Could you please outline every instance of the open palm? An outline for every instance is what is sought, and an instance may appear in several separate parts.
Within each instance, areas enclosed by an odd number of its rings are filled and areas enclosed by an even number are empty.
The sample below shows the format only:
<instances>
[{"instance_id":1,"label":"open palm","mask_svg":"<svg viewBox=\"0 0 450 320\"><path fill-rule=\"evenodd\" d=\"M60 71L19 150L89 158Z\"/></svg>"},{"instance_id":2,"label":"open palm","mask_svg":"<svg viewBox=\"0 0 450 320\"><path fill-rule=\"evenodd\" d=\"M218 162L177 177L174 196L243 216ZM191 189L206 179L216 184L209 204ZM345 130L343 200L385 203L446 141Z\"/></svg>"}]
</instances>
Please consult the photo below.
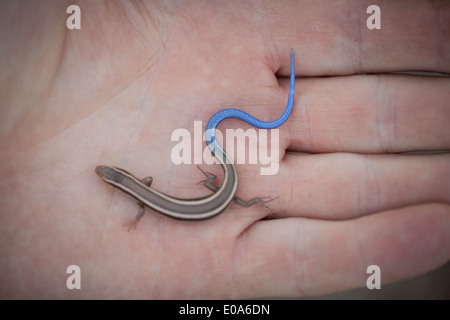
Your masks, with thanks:
<instances>
[{"instance_id":1,"label":"open palm","mask_svg":"<svg viewBox=\"0 0 450 320\"><path fill-rule=\"evenodd\" d=\"M366 10L356 2L337 2L333 15L324 3L294 1L261 5L259 1L233 4L221 1L179 5L154 2L81 2L82 30L67 31L65 6L61 3L19 1L2 3L1 20L10 27L1 29L0 126L1 142L0 196L1 205L1 297L159 298L233 298L317 295L366 285L368 265L379 265L385 283L418 275L442 265L450 259L450 154L402 155L398 153L450 149L450 83L447 77L421 77L384 73L405 70L449 71L448 34L436 32L435 11L427 2L414 2L409 10L416 18L405 17L403 9L384 5L385 28L373 32L365 28ZM287 101L290 47L294 49L297 80L293 115L280 130L280 171L274 176L261 176L257 165L237 165L240 184L236 195L244 199L262 196L272 197L270 211L256 205L246 209L234 204L216 218L199 222L174 221L149 210L134 231L122 226L137 213L138 205L102 182L93 171L98 164L119 166L139 177L153 176L153 188L184 199L211 193L197 182L205 178L195 165L175 165L171 159L171 132L182 127L193 133L194 121L203 121L203 128L210 116L224 107L239 108L267 122L280 116ZM82 268L82 289L73 291L66 289L66 267L75 264ZM220 128L250 128L238 120L226 120ZM204 169L221 174L219 166L200 165Z\"/></svg>"}]
</instances>

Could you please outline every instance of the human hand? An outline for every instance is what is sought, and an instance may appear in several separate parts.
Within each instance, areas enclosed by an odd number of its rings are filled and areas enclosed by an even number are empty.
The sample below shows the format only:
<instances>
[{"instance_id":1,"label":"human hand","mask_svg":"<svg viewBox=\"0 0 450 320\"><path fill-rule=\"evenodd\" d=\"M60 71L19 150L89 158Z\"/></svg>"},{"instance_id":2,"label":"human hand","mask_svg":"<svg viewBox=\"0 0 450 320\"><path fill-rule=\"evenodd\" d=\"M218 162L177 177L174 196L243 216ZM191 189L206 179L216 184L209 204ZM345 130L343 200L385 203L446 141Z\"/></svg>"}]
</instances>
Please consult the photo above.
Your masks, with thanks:
<instances>
[{"instance_id":1,"label":"human hand","mask_svg":"<svg viewBox=\"0 0 450 320\"><path fill-rule=\"evenodd\" d=\"M81 2L82 30L67 31L64 3L28 2L2 3L1 19L9 28L1 28L1 151L0 190L1 204L1 297L158 298L241 298L271 296L310 296L365 286L368 265L380 265L383 284L400 280L432 270L450 260L449 154L405 155L400 152L450 149L449 79L384 74L404 70L450 71L447 34L438 32L434 9L426 2L409 3L408 17L401 7L384 2L382 30L369 31L365 27L365 9L357 2L325 3L300 2L267 4L253 3L162 4L147 3L109 2ZM260 196L279 197L270 203L271 212L255 206L246 209L234 204L215 219L193 223L173 220L148 210L136 229L128 232L121 226L136 213L138 205L106 185L93 173L97 164L117 165L140 177L153 176L153 188L174 196L193 197L208 195L207 189L195 183L203 177L194 165L175 166L171 160L171 133L179 127L192 131L194 119L205 121L224 106L242 109L263 120L275 120L284 109L288 92L289 50L294 48L297 79L293 115L280 129L281 163L277 176L261 176L257 165L237 165L240 181L237 196L245 199ZM66 289L66 266L78 264L82 271L82 290ZM227 120L221 128L249 128L236 120ZM285 150L312 154L284 154Z\"/></svg>"}]
</instances>

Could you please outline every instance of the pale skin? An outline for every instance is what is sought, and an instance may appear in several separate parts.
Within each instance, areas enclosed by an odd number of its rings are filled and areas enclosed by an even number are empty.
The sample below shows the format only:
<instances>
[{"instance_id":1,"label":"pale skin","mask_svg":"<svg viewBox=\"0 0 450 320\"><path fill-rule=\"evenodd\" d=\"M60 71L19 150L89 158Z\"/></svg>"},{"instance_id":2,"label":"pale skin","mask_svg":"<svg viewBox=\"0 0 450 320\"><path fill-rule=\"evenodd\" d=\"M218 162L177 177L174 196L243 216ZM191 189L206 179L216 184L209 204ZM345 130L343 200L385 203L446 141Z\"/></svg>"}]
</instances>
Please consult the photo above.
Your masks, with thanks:
<instances>
[{"instance_id":1,"label":"pale skin","mask_svg":"<svg viewBox=\"0 0 450 320\"><path fill-rule=\"evenodd\" d=\"M382 30L370 31L365 27L367 6L358 1L229 2L180 4L147 2L81 1L82 30L70 31L66 29L66 8L74 2L12 1L0 3L0 190L0 297L7 298L242 298L275 296L290 297L313 296L365 286L368 265L380 265L383 284L410 278L438 268L450 259L450 154L405 155L397 153L419 150L450 150L450 79L384 74L391 71L420 70L450 73L450 3L421 1L405 2L378 1L382 9ZM197 182L205 178L194 164L177 166L171 162L171 132L179 127L193 131L194 120L206 121L223 107L240 108L265 121L276 119L283 112L288 97L289 49L294 49L297 80L294 109L290 119L280 128L280 171L274 176L260 176L258 165L236 165L240 177L237 195L244 200L259 196L275 198L270 204L271 212L255 205L247 209L234 204L216 218L199 222L175 221L148 210L135 229L128 231L123 225L138 212L137 204L102 182L93 171L98 164L119 166L140 177L153 176L152 187L172 195L187 198L207 195L211 192ZM81 291L66 289L66 268L74 263L82 269ZM219 128L250 128L238 120L226 120ZM220 184L220 166L200 165L203 170L217 173ZM313 153L309 155L290 154L285 150Z\"/></svg>"}]
</instances>

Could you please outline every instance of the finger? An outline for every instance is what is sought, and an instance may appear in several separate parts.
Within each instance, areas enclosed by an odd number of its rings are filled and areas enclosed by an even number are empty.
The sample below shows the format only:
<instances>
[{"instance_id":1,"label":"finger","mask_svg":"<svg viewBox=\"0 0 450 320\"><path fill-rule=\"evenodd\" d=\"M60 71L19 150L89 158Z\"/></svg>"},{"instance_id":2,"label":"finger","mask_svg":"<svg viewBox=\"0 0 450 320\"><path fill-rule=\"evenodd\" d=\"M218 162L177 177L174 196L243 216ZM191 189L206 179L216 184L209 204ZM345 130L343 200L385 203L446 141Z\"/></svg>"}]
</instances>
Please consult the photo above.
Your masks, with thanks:
<instances>
[{"instance_id":1,"label":"finger","mask_svg":"<svg viewBox=\"0 0 450 320\"><path fill-rule=\"evenodd\" d=\"M281 165L278 175L272 176L259 176L247 177L241 186L240 193L251 196L263 194L280 197L269 204L275 217L307 217L336 220L347 219L392 209L431 202L442 202L450 204L450 172L449 168L450 158L450 153L430 155L370 155L346 154L298 155L287 154Z\"/></svg>"},{"instance_id":2,"label":"finger","mask_svg":"<svg viewBox=\"0 0 450 320\"><path fill-rule=\"evenodd\" d=\"M368 275L366 271L368 266L377 264L381 269L381 279L383 284L409 278L434 269L448 261L450 257L450 206L442 204L429 204L395 210L347 221L337 222L292 218L260 221L244 232L238 240L233 257L233 281L236 291L241 297L272 296L305 296L316 295L365 286Z\"/></svg>"},{"instance_id":3,"label":"finger","mask_svg":"<svg viewBox=\"0 0 450 320\"><path fill-rule=\"evenodd\" d=\"M295 105L291 117L286 124L289 128L290 140L289 149L296 151L319 152L332 152L336 151L376 153L450 149L450 108L448 102L450 98L450 77L426 77L391 75L372 76L360 76L297 80L296 87Z\"/></svg>"},{"instance_id":4,"label":"finger","mask_svg":"<svg viewBox=\"0 0 450 320\"><path fill-rule=\"evenodd\" d=\"M277 52L292 47L304 58L296 63L297 73L305 76L334 75L374 72L388 72L410 70L420 70L450 72L450 32L449 23L450 3L443 1L438 2L422 1L378 1L377 4L381 11L381 28L377 30L369 30L366 22L371 14L366 13L369 3L358 1L339 1L329 0L318 3L311 1L292 1L290 5L268 7L265 12L270 16L265 27L270 31L270 40L275 42Z\"/></svg>"}]
</instances>

